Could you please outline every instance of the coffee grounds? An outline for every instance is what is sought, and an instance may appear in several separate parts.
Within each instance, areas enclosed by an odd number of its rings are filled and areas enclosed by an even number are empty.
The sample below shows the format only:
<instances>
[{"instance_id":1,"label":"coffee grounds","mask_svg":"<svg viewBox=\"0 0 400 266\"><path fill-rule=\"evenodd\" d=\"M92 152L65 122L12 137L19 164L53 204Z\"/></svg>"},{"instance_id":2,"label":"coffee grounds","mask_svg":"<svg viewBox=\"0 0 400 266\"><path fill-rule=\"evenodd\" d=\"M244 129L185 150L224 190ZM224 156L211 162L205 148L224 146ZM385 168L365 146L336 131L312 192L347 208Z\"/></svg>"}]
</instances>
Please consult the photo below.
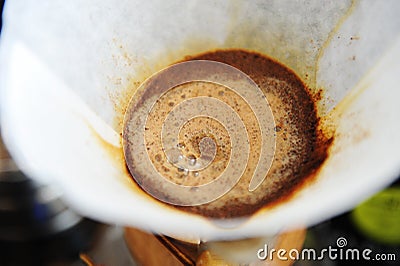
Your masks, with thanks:
<instances>
[{"instance_id":1,"label":"coffee grounds","mask_svg":"<svg viewBox=\"0 0 400 266\"><path fill-rule=\"evenodd\" d=\"M228 193L214 202L198 206L182 207L177 206L179 209L209 217L220 218L228 218L246 216L250 215L264 207L270 206L283 200L292 194L309 178L314 174L328 156L328 149L333 139L326 139L322 132L318 129L319 121L316 110L316 106L306 86L294 72L278 62L259 53L236 49L219 50L185 58L184 61L193 60L211 60L226 63L239 69L251 77L265 94L270 105L275 119L276 127L276 153L272 166L263 183L253 192L247 191L248 180L241 181Z\"/></svg>"},{"instance_id":2,"label":"coffee grounds","mask_svg":"<svg viewBox=\"0 0 400 266\"><path fill-rule=\"evenodd\" d=\"M248 165L242 177L236 185L227 193L216 200L209 203L196 206L172 206L184 211L214 218L228 218L248 216L263 208L282 202L299 189L305 182L313 177L328 155L328 149L333 139L327 139L319 129L319 122L314 101L303 82L299 79L295 73L283 65L265 56L258 53L237 49L211 51L200 55L187 57L184 61L195 60L210 60L225 63L237 68L248 75L259 86L269 103L275 120L276 145L275 156L270 169L263 183L254 191L250 192L248 186L257 163L256 156L251 152ZM200 82L195 82L178 86L161 97L155 111L149 115L146 126L146 142L147 152L155 168L166 178L175 183L192 186L209 182L220 175L228 164L230 147L229 136L219 123L211 119L204 118L197 118L190 121L183 127L178 137L185 156L195 158L199 156L198 144L200 139L206 137L213 138L218 147L216 156L210 167L195 173L187 173L169 163L162 151L160 137L157 131L162 125L163 114L168 113L175 104L187 98L202 96L217 98L231 105L236 105L235 110L244 120L253 119L246 103L233 93L219 85L213 85ZM156 84L160 82L168 82L168 80L154 79L151 90L145 92L130 112L134 112L140 109L141 102L152 96L161 85ZM260 141L255 133L248 131L252 151L259 149ZM128 166L131 159L128 155L126 159ZM131 173L137 175L133 166ZM151 185L157 189L157 183ZM125 140L130 137L124 135ZM129 135L129 130L124 133Z\"/></svg>"}]
</instances>

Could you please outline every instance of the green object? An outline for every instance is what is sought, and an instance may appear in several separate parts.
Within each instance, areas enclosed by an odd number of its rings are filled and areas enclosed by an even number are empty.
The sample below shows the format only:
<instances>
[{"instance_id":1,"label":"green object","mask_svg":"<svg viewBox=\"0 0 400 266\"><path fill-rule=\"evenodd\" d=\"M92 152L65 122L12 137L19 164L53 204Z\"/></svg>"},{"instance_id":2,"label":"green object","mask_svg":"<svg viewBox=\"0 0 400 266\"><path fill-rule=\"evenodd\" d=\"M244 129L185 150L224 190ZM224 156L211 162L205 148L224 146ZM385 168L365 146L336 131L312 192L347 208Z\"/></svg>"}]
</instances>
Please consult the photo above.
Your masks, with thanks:
<instances>
[{"instance_id":1,"label":"green object","mask_svg":"<svg viewBox=\"0 0 400 266\"><path fill-rule=\"evenodd\" d=\"M352 219L359 230L368 237L378 242L389 245L400 245L400 186L393 186L378 193L355 208L352 213Z\"/></svg>"}]
</instances>

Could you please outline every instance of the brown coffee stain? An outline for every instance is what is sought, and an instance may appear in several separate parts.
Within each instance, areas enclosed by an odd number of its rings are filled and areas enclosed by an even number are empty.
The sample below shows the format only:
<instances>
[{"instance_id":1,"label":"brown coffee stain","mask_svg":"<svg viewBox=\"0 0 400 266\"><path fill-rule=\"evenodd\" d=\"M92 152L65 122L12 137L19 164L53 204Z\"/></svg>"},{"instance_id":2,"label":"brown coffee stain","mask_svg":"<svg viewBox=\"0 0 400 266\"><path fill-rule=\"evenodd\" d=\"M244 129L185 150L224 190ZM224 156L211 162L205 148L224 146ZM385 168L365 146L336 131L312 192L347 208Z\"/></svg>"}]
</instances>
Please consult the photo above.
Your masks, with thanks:
<instances>
[{"instance_id":1,"label":"brown coffee stain","mask_svg":"<svg viewBox=\"0 0 400 266\"><path fill-rule=\"evenodd\" d=\"M351 15L354 11L359 1L357 0L353 0L350 5L346 12L342 15L337 23L330 32L324 43L322 45L317 57L317 63L323 55L325 50L329 45L332 41L332 40L335 36L344 23ZM351 37L351 40L358 40L361 38L358 36L353 36L355 37ZM318 68L318 64L315 70L317 73ZM339 39L342 36L338 36Z\"/></svg>"},{"instance_id":2,"label":"brown coffee stain","mask_svg":"<svg viewBox=\"0 0 400 266\"><path fill-rule=\"evenodd\" d=\"M317 76L317 72L319 71L319 64L320 60L323 56L326 49L330 44L335 36L342 26L347 19L351 16L355 9L359 1L357 0L352 0L350 5L346 12L342 15L337 23L330 32L319 50L318 54L316 58L316 64L313 73L314 78L318 77ZM326 113L327 109L325 105L324 101L318 101L320 100L316 101L317 105L318 112L321 114L322 113ZM323 95L324 89L323 87L316 91L319 93ZM357 35L354 39L354 40L358 40L361 38ZM326 102L330 100L326 97L322 97L322 99L326 99ZM331 119L328 114L328 117L324 119ZM355 56L351 60L355 61ZM341 36L336 37L341 39ZM351 40L353 40L353 36L352 38L351 36Z\"/></svg>"},{"instance_id":3,"label":"brown coffee stain","mask_svg":"<svg viewBox=\"0 0 400 266\"><path fill-rule=\"evenodd\" d=\"M121 132L123 127L123 118L130 100L137 89L143 81L152 75L175 62L180 61L187 56L191 55L200 54L209 51L220 49L227 49L240 48L265 54L289 67L300 77L307 86L311 95L318 94L319 90L324 88L316 88L316 74L318 67L318 61L321 57L325 48L327 47L334 35L343 23L352 12L357 2L356 0L352 1L347 10L339 19L338 21L334 21L333 29L326 39L324 33L316 33L318 38L325 40L320 48L316 40L310 38L309 42L317 51L315 55L313 52L303 50L305 48L297 44L304 41L302 36L293 32L293 38L284 44L279 34L272 34L267 31L260 30L260 26L265 22L265 16L260 14L254 14L250 20L242 21L238 24L237 19L242 14L243 2L232 0L227 11L227 16L229 20L226 31L228 33L224 40L220 41L210 38L194 35L186 37L179 46L172 47L168 47L163 51L150 57L130 53L131 49L114 38L111 45L118 48L120 52L118 55L112 55L115 65L124 64L128 69L131 68L133 73L124 77L109 77L117 84L128 84L116 93L113 88L109 88L109 97L114 104L115 116L113 125L117 132ZM285 30L294 30L289 28Z\"/></svg>"},{"instance_id":4,"label":"brown coffee stain","mask_svg":"<svg viewBox=\"0 0 400 266\"><path fill-rule=\"evenodd\" d=\"M128 186L140 195L148 199L154 199L146 193L140 188L136 182L134 182L125 163L125 160L123 151L122 146L116 146L109 142L104 139L93 127L90 122L86 120L86 124L91 132L92 136L99 144L104 150L107 156L109 156L110 162L118 169L123 170L123 175L121 175L121 180Z\"/></svg>"},{"instance_id":5,"label":"brown coffee stain","mask_svg":"<svg viewBox=\"0 0 400 266\"><path fill-rule=\"evenodd\" d=\"M123 79L128 85L116 94L113 89L109 90L109 96L114 106L115 114L113 126L117 132L122 132L124 117L131 98L143 82L152 75L174 63L182 60L185 56L214 49L221 45L214 40L192 36L184 41L180 47L174 47L174 49L170 49L166 52L155 55L154 58L150 58L139 56L135 60L134 57L129 55L128 49L114 40L115 45L118 46L121 51L120 59L125 61L128 67L133 69L132 70L133 75L129 75ZM114 77L115 82L121 82L121 77Z\"/></svg>"},{"instance_id":6,"label":"brown coffee stain","mask_svg":"<svg viewBox=\"0 0 400 266\"><path fill-rule=\"evenodd\" d=\"M343 115L352 105L370 86L368 82L361 82L363 83L357 85L339 102L332 110L328 115L332 121L338 121Z\"/></svg>"},{"instance_id":7,"label":"brown coffee stain","mask_svg":"<svg viewBox=\"0 0 400 266\"><path fill-rule=\"evenodd\" d=\"M327 131L333 132L334 138L337 141L344 138L347 145L334 145L334 149L329 150L331 155L339 153L343 149L351 145L355 145L370 137L371 134L369 130L358 123L357 119L353 118L357 116L359 111L357 113L353 112L349 112L350 109L354 104L370 87L370 79L369 81L370 73L374 70L372 69L364 76L367 77L363 79L352 89L351 89L341 101L321 120L323 127ZM351 132L344 132L336 130L343 119L349 119L354 121Z\"/></svg>"}]
</instances>

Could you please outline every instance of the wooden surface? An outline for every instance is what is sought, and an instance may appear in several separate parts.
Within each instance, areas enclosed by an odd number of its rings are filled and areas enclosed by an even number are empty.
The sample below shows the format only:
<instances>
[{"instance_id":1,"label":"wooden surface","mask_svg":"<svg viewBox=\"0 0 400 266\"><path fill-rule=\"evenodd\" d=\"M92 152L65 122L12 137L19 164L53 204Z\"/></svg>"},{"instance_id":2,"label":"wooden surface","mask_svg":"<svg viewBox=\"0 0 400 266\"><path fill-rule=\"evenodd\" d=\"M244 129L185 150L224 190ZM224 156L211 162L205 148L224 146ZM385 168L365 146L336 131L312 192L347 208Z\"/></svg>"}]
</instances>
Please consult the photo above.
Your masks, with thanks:
<instances>
[{"instance_id":1,"label":"wooden surface","mask_svg":"<svg viewBox=\"0 0 400 266\"><path fill-rule=\"evenodd\" d=\"M130 251L139 265L147 266L166 265L177 266L186 265L209 266L237 266L240 264L226 261L210 250L203 250L200 245L190 244L166 237L151 234L132 228L125 228L125 240ZM296 249L300 251L304 242L306 230L304 229L294 231L280 234L277 238L274 247L276 250L283 249L287 250ZM292 265L294 261L290 260L282 261L275 257L274 260L256 261L248 264L254 266L287 266Z\"/></svg>"}]
</instances>

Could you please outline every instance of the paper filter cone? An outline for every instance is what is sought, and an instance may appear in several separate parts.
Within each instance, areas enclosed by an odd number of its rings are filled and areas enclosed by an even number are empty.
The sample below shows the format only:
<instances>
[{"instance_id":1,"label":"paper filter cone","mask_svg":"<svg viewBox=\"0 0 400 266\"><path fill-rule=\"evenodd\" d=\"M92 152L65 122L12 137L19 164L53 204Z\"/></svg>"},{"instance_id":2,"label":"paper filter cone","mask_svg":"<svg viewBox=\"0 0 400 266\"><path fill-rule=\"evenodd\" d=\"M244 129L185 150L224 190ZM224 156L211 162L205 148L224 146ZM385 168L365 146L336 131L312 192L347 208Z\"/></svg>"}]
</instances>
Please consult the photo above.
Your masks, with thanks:
<instances>
[{"instance_id":1,"label":"paper filter cone","mask_svg":"<svg viewBox=\"0 0 400 266\"><path fill-rule=\"evenodd\" d=\"M299 225L308 226L345 211L395 179L400 171L400 122L400 84L400 1L390 1L279 1L113 1L109 0L79 1L48 0L44 1L10 1L6 3L1 41L1 130L6 143L18 166L33 178L56 184L63 190L67 202L80 213L105 222L135 227L180 238L210 240L239 238L274 234L281 230ZM237 226L227 229L203 217L174 209L153 199L135 186L125 166L121 143L122 122L125 109L136 88L149 76L188 55L224 48L242 48L260 52L276 59L296 72L314 94L321 90L321 100L317 102L319 115L334 129L335 134L328 158L318 172L317 177L288 200L274 207L256 214Z\"/></svg>"}]
</instances>

